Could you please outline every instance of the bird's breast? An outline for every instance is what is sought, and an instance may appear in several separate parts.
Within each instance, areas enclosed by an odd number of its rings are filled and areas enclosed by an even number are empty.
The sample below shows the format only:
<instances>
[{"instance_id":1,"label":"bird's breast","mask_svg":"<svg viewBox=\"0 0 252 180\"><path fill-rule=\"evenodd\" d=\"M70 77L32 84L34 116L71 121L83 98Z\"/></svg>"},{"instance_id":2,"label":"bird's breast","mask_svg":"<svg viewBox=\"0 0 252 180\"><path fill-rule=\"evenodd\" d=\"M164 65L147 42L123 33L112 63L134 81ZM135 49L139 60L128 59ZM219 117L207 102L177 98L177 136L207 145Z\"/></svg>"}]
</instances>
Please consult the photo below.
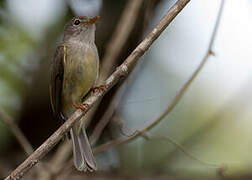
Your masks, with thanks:
<instances>
[{"instance_id":1,"label":"bird's breast","mask_svg":"<svg viewBox=\"0 0 252 180\"><path fill-rule=\"evenodd\" d=\"M64 61L64 76L62 92L62 96L63 114L67 116L74 111L73 107L73 103L77 104L81 103L82 99L94 85L98 75L99 63L98 55L96 49L90 48L73 48L67 48L67 49Z\"/></svg>"}]
</instances>

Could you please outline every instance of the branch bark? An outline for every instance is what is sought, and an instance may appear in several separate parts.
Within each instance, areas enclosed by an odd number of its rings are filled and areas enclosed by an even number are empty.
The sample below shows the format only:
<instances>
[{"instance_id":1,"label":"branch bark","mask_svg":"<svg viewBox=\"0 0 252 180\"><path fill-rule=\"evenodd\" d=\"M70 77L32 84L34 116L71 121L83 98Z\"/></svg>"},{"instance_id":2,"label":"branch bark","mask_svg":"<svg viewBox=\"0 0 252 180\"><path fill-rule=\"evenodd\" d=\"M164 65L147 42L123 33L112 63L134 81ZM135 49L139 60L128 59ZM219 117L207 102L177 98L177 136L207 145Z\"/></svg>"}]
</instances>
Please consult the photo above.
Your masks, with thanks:
<instances>
[{"instance_id":1,"label":"branch bark","mask_svg":"<svg viewBox=\"0 0 252 180\"><path fill-rule=\"evenodd\" d=\"M106 80L104 85L105 87L104 91L100 91L90 96L85 102L88 106L85 111L76 110L70 118L55 132L51 136L31 155L20 165L4 180L9 180L13 179L17 180L20 179L52 149L68 131L72 128L73 124L86 114L89 109L94 105L94 103L101 99L121 78L125 78L130 72L133 68L139 59L149 48L152 44L160 35L171 22L179 13L186 5L191 0L178 0L176 4L172 6L165 16L163 17L159 23L149 34L136 48L116 70L110 77Z\"/></svg>"}]
</instances>

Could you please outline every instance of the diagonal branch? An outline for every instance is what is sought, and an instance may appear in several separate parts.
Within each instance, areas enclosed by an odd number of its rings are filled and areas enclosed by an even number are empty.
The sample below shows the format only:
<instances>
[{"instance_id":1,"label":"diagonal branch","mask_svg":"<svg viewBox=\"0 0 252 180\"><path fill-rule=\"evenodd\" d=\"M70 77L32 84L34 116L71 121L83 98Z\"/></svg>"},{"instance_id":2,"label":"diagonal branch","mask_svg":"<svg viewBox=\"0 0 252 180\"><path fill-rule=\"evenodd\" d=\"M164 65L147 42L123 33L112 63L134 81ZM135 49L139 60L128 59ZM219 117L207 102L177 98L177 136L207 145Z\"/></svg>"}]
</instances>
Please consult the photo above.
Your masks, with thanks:
<instances>
[{"instance_id":1,"label":"diagonal branch","mask_svg":"<svg viewBox=\"0 0 252 180\"><path fill-rule=\"evenodd\" d=\"M155 119L149 124L143 128L133 133L132 136L126 137L125 137L108 142L99 146L94 149L94 153L99 153L118 145L125 143L136 138L137 137L142 136L146 132L151 129L157 124L166 116L171 112L181 99L184 95L186 91L190 86L204 66L211 55L213 55L213 51L212 50L213 46L216 36L222 14L225 1L226 0L222 0L221 3L217 18L210 41L207 51L201 62L189 79L188 79L182 87L177 93L165 111L156 119Z\"/></svg>"},{"instance_id":2,"label":"diagonal branch","mask_svg":"<svg viewBox=\"0 0 252 180\"><path fill-rule=\"evenodd\" d=\"M104 91L97 92L89 97L85 102L88 106L85 111L76 110L70 118L55 132L51 136L31 155L20 165L4 180L9 180L13 179L17 180L22 178L34 165L38 163L39 160L49 152L72 127L74 123L81 119L94 104L96 102L102 98L121 78L125 78L132 70L139 59L149 48L152 44L179 13L186 5L190 0L178 0L176 4L170 8L166 15L162 18L158 25L149 34L136 48L126 59L123 64L119 66L113 74L106 80L104 85L105 87Z\"/></svg>"}]
</instances>

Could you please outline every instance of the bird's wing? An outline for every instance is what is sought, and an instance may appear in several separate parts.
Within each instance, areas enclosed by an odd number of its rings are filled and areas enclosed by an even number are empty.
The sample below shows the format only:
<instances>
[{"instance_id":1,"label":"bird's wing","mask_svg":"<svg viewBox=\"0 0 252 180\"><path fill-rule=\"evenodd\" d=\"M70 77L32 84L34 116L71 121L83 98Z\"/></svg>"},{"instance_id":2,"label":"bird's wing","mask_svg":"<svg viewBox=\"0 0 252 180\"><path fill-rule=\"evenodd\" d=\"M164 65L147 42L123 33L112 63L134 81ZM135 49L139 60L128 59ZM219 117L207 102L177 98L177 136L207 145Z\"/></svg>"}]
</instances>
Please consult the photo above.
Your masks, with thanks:
<instances>
[{"instance_id":1,"label":"bird's wing","mask_svg":"<svg viewBox=\"0 0 252 180\"><path fill-rule=\"evenodd\" d=\"M60 119L62 118L61 111L61 97L63 81L64 73L64 59L66 56L66 47L65 45L61 45L57 47L54 57L52 61L51 68L51 73L50 92L50 98L53 111L55 116Z\"/></svg>"}]
</instances>

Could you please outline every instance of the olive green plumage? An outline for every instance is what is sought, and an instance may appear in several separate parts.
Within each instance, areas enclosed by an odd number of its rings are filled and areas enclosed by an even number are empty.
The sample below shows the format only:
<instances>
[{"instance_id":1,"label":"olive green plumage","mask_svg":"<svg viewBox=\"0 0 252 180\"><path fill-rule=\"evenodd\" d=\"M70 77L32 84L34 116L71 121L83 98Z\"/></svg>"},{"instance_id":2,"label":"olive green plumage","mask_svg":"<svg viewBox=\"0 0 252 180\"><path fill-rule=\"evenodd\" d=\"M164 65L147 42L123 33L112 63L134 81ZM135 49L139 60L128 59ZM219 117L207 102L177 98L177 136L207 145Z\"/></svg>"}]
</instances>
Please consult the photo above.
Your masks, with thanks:
<instances>
[{"instance_id":1,"label":"olive green plumage","mask_svg":"<svg viewBox=\"0 0 252 180\"><path fill-rule=\"evenodd\" d=\"M82 104L82 99L89 91L95 84L98 74L98 62L99 60L97 54L96 47L91 47L87 48L70 43L64 43L66 56L64 63L64 75L62 93L62 110L64 117L68 117L76 110L73 105L73 103L78 104ZM77 134L79 129L79 122L74 125L74 133Z\"/></svg>"},{"instance_id":2,"label":"olive green plumage","mask_svg":"<svg viewBox=\"0 0 252 180\"><path fill-rule=\"evenodd\" d=\"M62 119L68 119L75 110L74 104L80 105L83 99L94 85L98 76L99 64L99 59L97 49L95 43L95 25L94 23L97 19L97 17L93 18L84 16L80 17L74 18L69 22L65 26L63 42L60 46L57 47L54 58L52 62L50 92L53 111L57 118ZM87 170L92 171L97 169L96 163L86 134L85 127L81 126L86 123L80 121L75 123L73 127L70 131L73 143L74 159L74 163L77 169L83 171Z\"/></svg>"}]
</instances>

